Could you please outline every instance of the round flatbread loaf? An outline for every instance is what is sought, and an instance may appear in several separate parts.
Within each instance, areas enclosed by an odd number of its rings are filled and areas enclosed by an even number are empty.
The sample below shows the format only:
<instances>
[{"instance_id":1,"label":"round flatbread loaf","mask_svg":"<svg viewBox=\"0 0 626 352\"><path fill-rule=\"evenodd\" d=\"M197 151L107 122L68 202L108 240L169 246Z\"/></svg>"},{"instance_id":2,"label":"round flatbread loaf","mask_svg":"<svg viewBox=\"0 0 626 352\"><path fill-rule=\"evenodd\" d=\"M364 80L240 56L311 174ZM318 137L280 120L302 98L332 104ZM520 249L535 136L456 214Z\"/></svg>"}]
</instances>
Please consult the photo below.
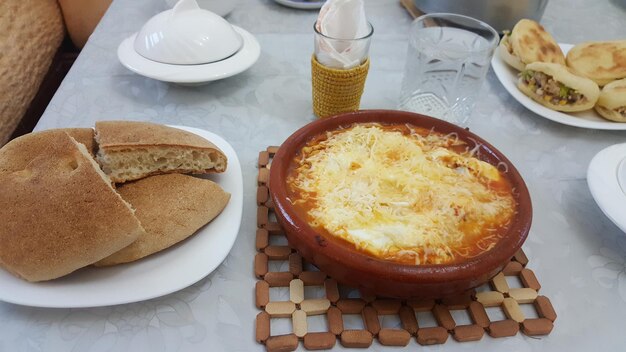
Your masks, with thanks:
<instances>
[{"instance_id":1,"label":"round flatbread loaf","mask_svg":"<svg viewBox=\"0 0 626 352\"><path fill-rule=\"evenodd\" d=\"M596 111L602 116L607 119L618 122L626 122L626 79L622 79L610 83L603 87L595 107ZM625 112L621 114L618 109Z\"/></svg>"},{"instance_id":2,"label":"round flatbread loaf","mask_svg":"<svg viewBox=\"0 0 626 352\"><path fill-rule=\"evenodd\" d=\"M626 78L626 40L620 40L616 41L596 42L587 42L576 45L568 52L566 60L568 67L576 74L591 79L601 86L603 86L615 80Z\"/></svg>"},{"instance_id":3,"label":"round flatbread loaf","mask_svg":"<svg viewBox=\"0 0 626 352\"><path fill-rule=\"evenodd\" d=\"M181 174L166 174L153 176L120 185L117 190L123 199L130 203L136 210L135 214L144 226L146 233L138 238L135 242L110 256L98 262L95 266L106 266L130 262L137 260L167 248L187 238L216 217L224 209L230 198L230 194L226 192L217 184L209 180Z\"/></svg>"},{"instance_id":4,"label":"round flatbread loaf","mask_svg":"<svg viewBox=\"0 0 626 352\"><path fill-rule=\"evenodd\" d=\"M32 281L42 281L60 277L98 261L127 246L142 234L144 230L128 204L116 193L107 177L101 171L83 144L78 143L63 130L54 130L25 135L10 142L0 150L0 266L19 277ZM87 129L71 132L88 142L90 133Z\"/></svg>"},{"instance_id":5,"label":"round flatbread loaf","mask_svg":"<svg viewBox=\"0 0 626 352\"><path fill-rule=\"evenodd\" d=\"M555 63L565 65L565 58L558 44L550 34L537 22L527 19L521 19L514 27L510 35L510 43L513 49L513 55L519 58L521 62L527 65L534 62L542 62Z\"/></svg>"},{"instance_id":6,"label":"round flatbread loaf","mask_svg":"<svg viewBox=\"0 0 626 352\"><path fill-rule=\"evenodd\" d=\"M559 111L570 112L582 111L590 109L594 106L598 99L600 91L598 86L592 80L582 77L577 76L568 71L567 67L562 65L550 63L537 62L526 65L526 70L541 72L549 76L568 87L577 91L583 95L585 99L573 104L560 105L545 100L543 96L536 93L536 89L531 89L525 84L521 78L518 82L518 88L525 94L537 102L551 109Z\"/></svg>"}]
</instances>

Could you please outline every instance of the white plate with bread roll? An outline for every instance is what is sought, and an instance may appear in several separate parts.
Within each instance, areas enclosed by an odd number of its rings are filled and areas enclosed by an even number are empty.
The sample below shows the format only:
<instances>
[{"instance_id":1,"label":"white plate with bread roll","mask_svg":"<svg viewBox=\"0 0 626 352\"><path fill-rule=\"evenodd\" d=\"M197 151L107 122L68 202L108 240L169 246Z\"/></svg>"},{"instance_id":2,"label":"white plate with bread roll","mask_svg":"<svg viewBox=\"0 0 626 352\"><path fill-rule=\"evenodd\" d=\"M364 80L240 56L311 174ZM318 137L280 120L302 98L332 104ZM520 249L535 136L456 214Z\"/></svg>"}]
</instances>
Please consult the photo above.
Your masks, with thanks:
<instances>
[{"instance_id":1,"label":"white plate with bread roll","mask_svg":"<svg viewBox=\"0 0 626 352\"><path fill-rule=\"evenodd\" d=\"M617 226L626 234L626 212L623 211L626 204L626 143L611 146L604 149L594 156L589 165L587 175L587 182L591 193L594 199L604 214Z\"/></svg>"},{"instance_id":2,"label":"white plate with bread roll","mask_svg":"<svg viewBox=\"0 0 626 352\"><path fill-rule=\"evenodd\" d=\"M179 202L186 207L193 203L191 194L200 193L195 186L186 186L186 193L180 193L174 185L179 183L167 181L176 177L185 178L181 183L195 185L194 182L215 184L213 190L221 192L227 203L221 212L207 224L201 223L195 229L201 226L192 236L166 249L141 259L124 264L103 267L87 266L62 277L47 281L39 281L36 277L30 282L17 277L5 270L0 270L0 300L27 306L64 308L78 308L116 305L151 299L180 290L197 282L213 272L228 255L237 237L242 217L243 195L243 183L240 163L234 149L220 136L201 129L179 126L171 126L192 133L191 137L199 136L213 143L226 156L228 165L224 172L200 176L213 182L186 175L174 174L155 176L117 187L126 200L136 201L137 197L133 198L132 187L142 181L158 181L143 188L143 192L133 206L137 209L135 215L140 219L140 202L150 202L155 191L164 194L168 192L179 197ZM183 225L175 224L162 233L169 235L186 226L198 210L193 206L183 214L188 217L178 218ZM153 203L149 205L156 227L160 218L159 211L166 211L167 206ZM129 257L138 256L136 252L128 251L125 258L111 256L108 260L116 263L102 263L108 265L127 262ZM210 198L195 197L194 201L201 202L203 208L210 208L210 200L216 200L218 196ZM47 214L32 214L31 221L35 222ZM74 171L82 169L84 165L68 164ZM151 223L142 223L146 231L151 227ZM83 195L93 190L75 190ZM110 232L110 225L98 227ZM89 224L83 215L78 221ZM20 177L29 177L25 169ZM100 211L100 217L112 213ZM188 194L186 198L180 199L181 194ZM120 217L116 217L115 223L121 222ZM22 225L34 227L36 223ZM105 141L100 139L101 148Z\"/></svg>"},{"instance_id":3,"label":"white plate with bread roll","mask_svg":"<svg viewBox=\"0 0 626 352\"><path fill-rule=\"evenodd\" d=\"M538 103L520 91L517 86L519 71L508 65L502 58L499 52L496 52L491 63L495 73L501 83L514 99L527 108L540 116L559 123L571 126L582 128L605 130L626 130L626 123L611 121L603 118L593 109L577 112L562 112L551 109L543 105ZM569 44L558 44L565 55L574 46Z\"/></svg>"}]
</instances>

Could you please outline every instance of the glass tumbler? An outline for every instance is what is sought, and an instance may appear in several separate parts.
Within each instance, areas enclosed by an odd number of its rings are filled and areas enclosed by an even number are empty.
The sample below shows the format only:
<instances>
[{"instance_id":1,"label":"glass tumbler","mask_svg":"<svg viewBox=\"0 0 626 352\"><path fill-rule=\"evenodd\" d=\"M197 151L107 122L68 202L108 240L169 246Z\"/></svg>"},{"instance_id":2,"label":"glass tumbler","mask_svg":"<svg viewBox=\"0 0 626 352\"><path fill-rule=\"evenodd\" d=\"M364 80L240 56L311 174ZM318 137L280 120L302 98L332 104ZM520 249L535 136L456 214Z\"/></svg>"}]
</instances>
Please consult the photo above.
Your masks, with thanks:
<instances>
[{"instance_id":1,"label":"glass tumbler","mask_svg":"<svg viewBox=\"0 0 626 352\"><path fill-rule=\"evenodd\" d=\"M401 90L399 109L431 116L462 126L466 126L489 67L491 59L499 41L499 35L491 26L479 20L456 14L434 13L419 17L412 24L409 36L408 50Z\"/></svg>"}]
</instances>

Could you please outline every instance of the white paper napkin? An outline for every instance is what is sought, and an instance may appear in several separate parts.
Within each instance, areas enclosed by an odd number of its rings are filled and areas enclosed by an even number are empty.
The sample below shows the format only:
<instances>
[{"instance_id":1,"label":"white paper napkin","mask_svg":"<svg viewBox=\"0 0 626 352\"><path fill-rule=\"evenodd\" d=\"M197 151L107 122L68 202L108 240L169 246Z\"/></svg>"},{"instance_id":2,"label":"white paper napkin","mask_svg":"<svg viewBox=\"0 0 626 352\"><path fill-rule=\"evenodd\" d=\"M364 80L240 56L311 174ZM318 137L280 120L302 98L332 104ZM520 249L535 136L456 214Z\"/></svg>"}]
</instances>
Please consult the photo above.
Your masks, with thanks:
<instances>
[{"instance_id":1,"label":"white paper napkin","mask_svg":"<svg viewBox=\"0 0 626 352\"><path fill-rule=\"evenodd\" d=\"M365 15L363 0L328 0L321 8L316 25L317 31L328 37L334 38L349 39L361 38L369 34L370 28ZM355 67L362 63L368 54L368 44L363 41L351 42L345 41L337 42L320 36L316 36L316 58L323 65L334 68L347 69Z\"/></svg>"}]
</instances>

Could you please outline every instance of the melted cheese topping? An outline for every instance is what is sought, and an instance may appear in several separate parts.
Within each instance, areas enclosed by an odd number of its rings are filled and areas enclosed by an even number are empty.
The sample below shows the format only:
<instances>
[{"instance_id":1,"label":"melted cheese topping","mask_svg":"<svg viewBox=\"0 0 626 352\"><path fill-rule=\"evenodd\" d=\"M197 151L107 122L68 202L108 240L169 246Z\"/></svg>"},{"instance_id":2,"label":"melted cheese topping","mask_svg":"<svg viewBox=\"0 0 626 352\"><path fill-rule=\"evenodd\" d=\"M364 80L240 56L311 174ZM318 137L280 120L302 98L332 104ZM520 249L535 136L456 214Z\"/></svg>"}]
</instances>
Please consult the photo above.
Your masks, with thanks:
<instances>
[{"instance_id":1,"label":"melted cheese topping","mask_svg":"<svg viewBox=\"0 0 626 352\"><path fill-rule=\"evenodd\" d=\"M451 136L446 136L405 126L383 126L376 124L357 124L349 128L332 132L310 141L296 158L287 180L291 201L313 227L351 243L358 249L379 258L410 264L436 264L452 262L460 258L477 255L494 246L499 236L504 233L514 213L515 205L508 182L495 167L471 156L465 144Z\"/></svg>"}]
</instances>

